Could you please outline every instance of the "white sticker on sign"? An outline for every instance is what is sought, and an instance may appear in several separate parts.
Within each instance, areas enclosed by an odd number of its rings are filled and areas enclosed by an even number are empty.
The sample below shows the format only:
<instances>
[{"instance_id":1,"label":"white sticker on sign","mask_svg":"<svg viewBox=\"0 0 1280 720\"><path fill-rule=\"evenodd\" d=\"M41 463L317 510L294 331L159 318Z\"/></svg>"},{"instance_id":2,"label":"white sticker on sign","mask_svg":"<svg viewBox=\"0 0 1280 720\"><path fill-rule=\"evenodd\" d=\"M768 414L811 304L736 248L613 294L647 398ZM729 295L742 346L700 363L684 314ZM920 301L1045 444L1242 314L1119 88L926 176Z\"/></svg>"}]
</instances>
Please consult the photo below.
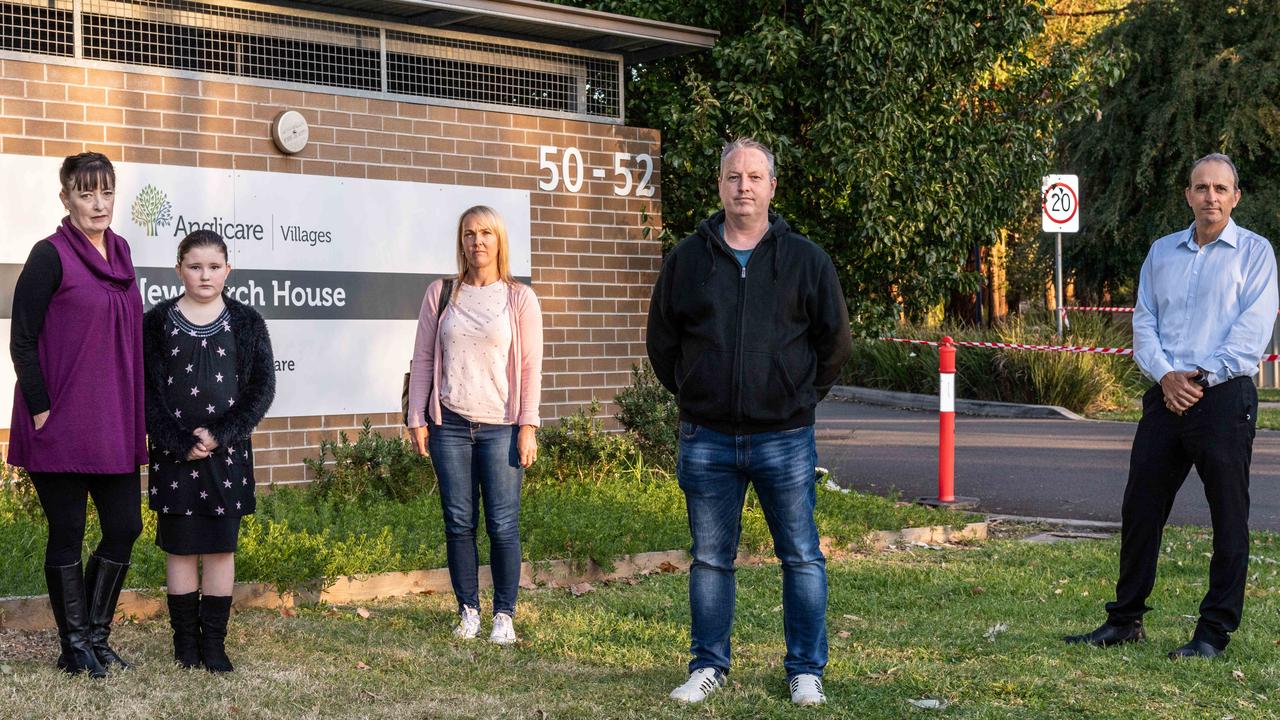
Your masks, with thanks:
<instances>
[{"instance_id":1,"label":"white sticker on sign","mask_svg":"<svg viewBox=\"0 0 1280 720\"><path fill-rule=\"evenodd\" d=\"M1079 231L1080 215L1079 184L1077 175L1047 175L1042 180L1041 198L1042 212L1042 231L1047 232L1075 233Z\"/></svg>"}]
</instances>

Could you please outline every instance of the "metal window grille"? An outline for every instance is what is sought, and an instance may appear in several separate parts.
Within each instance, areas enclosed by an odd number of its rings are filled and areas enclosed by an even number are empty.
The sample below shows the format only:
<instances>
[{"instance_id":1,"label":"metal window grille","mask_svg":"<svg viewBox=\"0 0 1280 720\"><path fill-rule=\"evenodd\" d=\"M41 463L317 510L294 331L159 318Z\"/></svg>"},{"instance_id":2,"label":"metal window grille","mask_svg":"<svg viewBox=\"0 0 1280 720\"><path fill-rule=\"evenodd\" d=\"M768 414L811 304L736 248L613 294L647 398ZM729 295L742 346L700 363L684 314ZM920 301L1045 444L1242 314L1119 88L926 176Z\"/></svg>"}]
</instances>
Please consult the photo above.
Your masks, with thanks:
<instances>
[{"instance_id":1,"label":"metal window grille","mask_svg":"<svg viewBox=\"0 0 1280 720\"><path fill-rule=\"evenodd\" d=\"M20 52L53 55L72 56L74 52L74 14L71 0L28 0L16 2L0 2L0 49Z\"/></svg>"},{"instance_id":2,"label":"metal window grille","mask_svg":"<svg viewBox=\"0 0 1280 720\"><path fill-rule=\"evenodd\" d=\"M371 95L435 100L457 105L527 109L616 121L622 120L621 58L611 55L564 52L545 46L466 35L458 32L424 30L306 12L288 13L240 2L210 3L181 0L79 0L80 55L77 48L75 0L0 0L0 51L60 55L113 64L159 68L302 85L310 89L339 89Z\"/></svg>"}]
</instances>

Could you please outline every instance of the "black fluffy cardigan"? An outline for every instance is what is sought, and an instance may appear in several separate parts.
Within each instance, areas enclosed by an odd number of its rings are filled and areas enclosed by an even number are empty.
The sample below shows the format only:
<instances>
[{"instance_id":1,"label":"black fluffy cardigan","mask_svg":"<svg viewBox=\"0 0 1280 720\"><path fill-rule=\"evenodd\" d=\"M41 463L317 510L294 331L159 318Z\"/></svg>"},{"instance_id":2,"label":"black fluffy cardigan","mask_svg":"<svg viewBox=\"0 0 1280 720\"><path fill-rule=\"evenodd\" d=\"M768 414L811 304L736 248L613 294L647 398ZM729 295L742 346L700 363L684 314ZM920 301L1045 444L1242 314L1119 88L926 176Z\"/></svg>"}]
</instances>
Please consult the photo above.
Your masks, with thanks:
<instances>
[{"instance_id":1,"label":"black fluffy cardigan","mask_svg":"<svg viewBox=\"0 0 1280 720\"><path fill-rule=\"evenodd\" d=\"M276 380L272 347L265 321L256 310L224 294L224 301L229 311L231 328L236 344L236 361L240 395L235 406L220 418L206 426L220 446L234 446L250 436L255 426L262 420L274 399ZM146 386L145 395L147 432L153 447L184 457L196 444L198 438L174 416L165 399L165 366L166 346L164 327L166 315L179 298L172 298L157 305L145 314L143 321L143 342Z\"/></svg>"}]
</instances>

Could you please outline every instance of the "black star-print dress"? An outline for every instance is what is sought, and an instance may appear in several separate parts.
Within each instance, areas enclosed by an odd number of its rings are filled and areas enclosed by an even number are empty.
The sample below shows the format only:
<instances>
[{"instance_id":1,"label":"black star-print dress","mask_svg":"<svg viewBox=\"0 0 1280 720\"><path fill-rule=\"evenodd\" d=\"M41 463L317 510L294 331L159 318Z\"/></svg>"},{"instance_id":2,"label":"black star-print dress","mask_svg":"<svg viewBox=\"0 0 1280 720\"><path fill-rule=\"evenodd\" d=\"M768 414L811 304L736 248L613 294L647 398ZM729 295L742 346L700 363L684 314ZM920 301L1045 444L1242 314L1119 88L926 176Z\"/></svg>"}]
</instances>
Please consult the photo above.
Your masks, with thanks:
<instances>
[{"instance_id":1,"label":"black star-print dress","mask_svg":"<svg viewBox=\"0 0 1280 720\"><path fill-rule=\"evenodd\" d=\"M233 447L219 447L207 458L189 461L152 446L149 450L149 506L158 513L156 544L168 553L182 555L235 552L241 516L255 511L254 481L251 444L247 439ZM236 346L227 309L209 325L197 326L188 321L174 304L165 319L166 404L182 427L192 430L206 426L233 407L237 399Z\"/></svg>"}]
</instances>

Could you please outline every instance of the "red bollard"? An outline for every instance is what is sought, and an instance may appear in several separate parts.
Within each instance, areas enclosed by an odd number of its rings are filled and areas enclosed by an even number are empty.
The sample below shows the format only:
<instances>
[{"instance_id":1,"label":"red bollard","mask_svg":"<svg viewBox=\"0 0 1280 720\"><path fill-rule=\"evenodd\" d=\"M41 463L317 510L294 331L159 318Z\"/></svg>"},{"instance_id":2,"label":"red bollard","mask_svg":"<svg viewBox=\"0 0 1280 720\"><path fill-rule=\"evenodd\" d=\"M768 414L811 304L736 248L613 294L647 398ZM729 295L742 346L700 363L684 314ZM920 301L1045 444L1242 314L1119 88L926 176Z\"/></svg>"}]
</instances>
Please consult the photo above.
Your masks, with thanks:
<instances>
[{"instance_id":1,"label":"red bollard","mask_svg":"<svg viewBox=\"0 0 1280 720\"><path fill-rule=\"evenodd\" d=\"M959 507L972 507L978 503L978 498L966 497L957 498L954 493L955 413L955 369L956 347L951 337L943 337L939 345L939 443L938 466L938 496L917 498L917 503L932 506Z\"/></svg>"}]
</instances>

